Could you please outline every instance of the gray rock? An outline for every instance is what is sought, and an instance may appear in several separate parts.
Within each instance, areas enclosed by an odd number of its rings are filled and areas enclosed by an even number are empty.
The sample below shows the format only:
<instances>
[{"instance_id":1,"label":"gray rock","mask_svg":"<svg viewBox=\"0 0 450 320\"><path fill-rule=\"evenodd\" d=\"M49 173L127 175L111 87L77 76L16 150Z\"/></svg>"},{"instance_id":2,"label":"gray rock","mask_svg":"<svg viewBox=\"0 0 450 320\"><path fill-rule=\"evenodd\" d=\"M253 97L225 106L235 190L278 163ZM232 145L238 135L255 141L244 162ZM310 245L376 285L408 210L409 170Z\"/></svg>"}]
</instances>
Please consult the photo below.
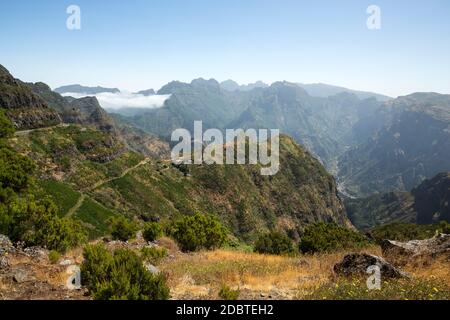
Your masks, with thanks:
<instances>
[{"instance_id":1,"label":"gray rock","mask_svg":"<svg viewBox=\"0 0 450 320\"><path fill-rule=\"evenodd\" d=\"M377 256L363 253L352 253L345 256L342 261L334 266L334 270L336 274L347 277L367 275L367 269L371 266L375 265L379 266L381 272L381 276L385 278L407 278L408 276L406 273L398 269L392 265L382 258Z\"/></svg>"},{"instance_id":2,"label":"gray rock","mask_svg":"<svg viewBox=\"0 0 450 320\"><path fill-rule=\"evenodd\" d=\"M6 252L14 248L13 244L12 243L8 237L4 235L0 234L0 250Z\"/></svg>"},{"instance_id":3,"label":"gray rock","mask_svg":"<svg viewBox=\"0 0 450 320\"><path fill-rule=\"evenodd\" d=\"M450 235L446 234L440 234L430 239L422 240L414 240L406 242L401 242L389 240L383 240L381 244L383 255L396 255L416 257L417 256L431 256L450 255Z\"/></svg>"},{"instance_id":4,"label":"gray rock","mask_svg":"<svg viewBox=\"0 0 450 320\"><path fill-rule=\"evenodd\" d=\"M8 270L10 266L8 259L5 257L0 256L0 271L4 270Z\"/></svg>"},{"instance_id":5,"label":"gray rock","mask_svg":"<svg viewBox=\"0 0 450 320\"><path fill-rule=\"evenodd\" d=\"M18 283L22 283L28 281L29 279L28 273L25 271L21 269L17 269L13 271L13 280Z\"/></svg>"},{"instance_id":6,"label":"gray rock","mask_svg":"<svg viewBox=\"0 0 450 320\"><path fill-rule=\"evenodd\" d=\"M24 253L30 257L34 259L41 260L45 260L48 256L48 250L45 249L40 247L35 246L33 247L28 247L24 249L23 250Z\"/></svg>"},{"instance_id":7,"label":"gray rock","mask_svg":"<svg viewBox=\"0 0 450 320\"><path fill-rule=\"evenodd\" d=\"M66 259L62 261L58 264L62 266L67 266L72 265L74 264L72 260L68 259Z\"/></svg>"},{"instance_id":8,"label":"gray rock","mask_svg":"<svg viewBox=\"0 0 450 320\"><path fill-rule=\"evenodd\" d=\"M153 265L149 263L145 263L144 266L148 271L154 274L157 274L161 271L158 268Z\"/></svg>"}]
</instances>

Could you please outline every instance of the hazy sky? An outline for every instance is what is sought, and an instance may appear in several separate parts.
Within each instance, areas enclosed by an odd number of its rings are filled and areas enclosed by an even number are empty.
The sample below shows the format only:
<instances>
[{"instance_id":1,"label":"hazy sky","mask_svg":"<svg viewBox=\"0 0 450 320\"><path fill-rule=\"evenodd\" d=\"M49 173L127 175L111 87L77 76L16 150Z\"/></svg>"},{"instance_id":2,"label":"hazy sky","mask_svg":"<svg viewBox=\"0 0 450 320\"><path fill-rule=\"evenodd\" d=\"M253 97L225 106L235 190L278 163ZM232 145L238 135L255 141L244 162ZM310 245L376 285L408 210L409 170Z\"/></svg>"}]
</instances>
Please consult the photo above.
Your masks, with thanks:
<instances>
[{"instance_id":1,"label":"hazy sky","mask_svg":"<svg viewBox=\"0 0 450 320\"><path fill-rule=\"evenodd\" d=\"M374 91L394 96L420 91L435 91L450 94L450 0L331 0L327 1L275 0L141 0L137 1L107 0L22 0L8 1L0 0L0 62L17 77L25 81L43 81L53 87L74 83L115 87L130 90L157 88L172 80L189 81L196 77L214 78L220 81L231 78L241 83L262 80L269 83L280 80L307 83L323 82L357 89ZM81 31L70 31L66 28L67 8L71 3L81 7ZM371 3L381 7L381 30L369 30L366 25L367 16L366 9Z\"/></svg>"}]
</instances>

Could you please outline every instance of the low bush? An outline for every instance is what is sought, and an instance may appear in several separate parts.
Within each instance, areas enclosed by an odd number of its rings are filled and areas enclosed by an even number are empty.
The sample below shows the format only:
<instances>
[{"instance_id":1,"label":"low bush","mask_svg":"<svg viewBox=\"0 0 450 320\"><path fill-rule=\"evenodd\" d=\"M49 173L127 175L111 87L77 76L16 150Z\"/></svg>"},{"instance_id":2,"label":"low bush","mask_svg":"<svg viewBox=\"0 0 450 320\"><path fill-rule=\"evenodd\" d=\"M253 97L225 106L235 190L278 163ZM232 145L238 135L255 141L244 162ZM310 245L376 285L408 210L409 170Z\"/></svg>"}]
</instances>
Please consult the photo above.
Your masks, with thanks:
<instances>
[{"instance_id":1,"label":"low bush","mask_svg":"<svg viewBox=\"0 0 450 320\"><path fill-rule=\"evenodd\" d=\"M240 290L239 289L235 290L231 289L229 286L225 285L223 285L220 290L219 293L219 298L223 300L236 300L238 299L240 294Z\"/></svg>"},{"instance_id":2,"label":"low bush","mask_svg":"<svg viewBox=\"0 0 450 320\"><path fill-rule=\"evenodd\" d=\"M260 235L260 236L255 243L255 251L259 253L265 254L286 255L292 254L296 251L293 244L292 240L286 235L280 232L272 231L272 232Z\"/></svg>"},{"instance_id":3,"label":"low bush","mask_svg":"<svg viewBox=\"0 0 450 320\"><path fill-rule=\"evenodd\" d=\"M154 265L155 265L159 264L161 260L168 256L168 252L167 249L163 248L151 247L143 247L141 250L141 257L146 261Z\"/></svg>"},{"instance_id":4,"label":"low bush","mask_svg":"<svg viewBox=\"0 0 450 320\"><path fill-rule=\"evenodd\" d=\"M156 222L149 222L145 224L145 225L143 233L143 236L146 241L155 241L155 240L163 235L163 230L160 224Z\"/></svg>"},{"instance_id":5,"label":"low bush","mask_svg":"<svg viewBox=\"0 0 450 320\"><path fill-rule=\"evenodd\" d=\"M218 219L211 215L197 214L193 216L185 216L174 223L171 230L171 234L183 251L196 251L202 249L211 249L220 247L225 242L227 234L227 230L218 220Z\"/></svg>"},{"instance_id":6,"label":"low bush","mask_svg":"<svg viewBox=\"0 0 450 320\"><path fill-rule=\"evenodd\" d=\"M155 275L144 268L142 259L130 249L118 249L111 253L102 245L89 245L83 250L84 261L81 267L81 276L83 283L88 289L90 294L94 299L103 300L165 300L169 298L169 289L164 275L160 274Z\"/></svg>"},{"instance_id":7,"label":"low bush","mask_svg":"<svg viewBox=\"0 0 450 320\"><path fill-rule=\"evenodd\" d=\"M360 248L369 245L370 243L366 237L358 232L333 223L331 224L321 223L318 223L307 226L300 238L300 250L304 253L329 252L344 249Z\"/></svg>"},{"instance_id":8,"label":"low bush","mask_svg":"<svg viewBox=\"0 0 450 320\"><path fill-rule=\"evenodd\" d=\"M61 256L60 253L54 250L51 250L48 255L48 256L50 263L55 264L58 262Z\"/></svg>"},{"instance_id":9,"label":"low bush","mask_svg":"<svg viewBox=\"0 0 450 320\"><path fill-rule=\"evenodd\" d=\"M114 240L127 241L135 237L135 235L137 231L137 227L135 223L131 221L130 221L124 217L120 216L121 217L115 217L111 219L110 225L111 231L111 235Z\"/></svg>"}]
</instances>

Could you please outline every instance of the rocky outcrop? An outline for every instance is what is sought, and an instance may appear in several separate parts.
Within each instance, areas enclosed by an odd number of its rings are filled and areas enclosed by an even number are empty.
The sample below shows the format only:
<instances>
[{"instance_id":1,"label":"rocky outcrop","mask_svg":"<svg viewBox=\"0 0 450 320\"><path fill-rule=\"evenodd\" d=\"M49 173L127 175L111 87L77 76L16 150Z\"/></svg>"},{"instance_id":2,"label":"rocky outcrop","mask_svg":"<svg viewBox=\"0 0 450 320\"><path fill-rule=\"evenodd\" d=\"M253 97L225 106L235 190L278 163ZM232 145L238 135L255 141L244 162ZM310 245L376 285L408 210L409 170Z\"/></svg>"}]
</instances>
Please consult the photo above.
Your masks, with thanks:
<instances>
[{"instance_id":1,"label":"rocky outcrop","mask_svg":"<svg viewBox=\"0 0 450 320\"><path fill-rule=\"evenodd\" d=\"M112 119L100 105L96 97L85 97L79 99L67 98L69 105L69 110L65 112L64 119L65 117L65 122L86 125L91 125L102 131L111 132L115 130L114 126L114 122Z\"/></svg>"},{"instance_id":2,"label":"rocky outcrop","mask_svg":"<svg viewBox=\"0 0 450 320\"><path fill-rule=\"evenodd\" d=\"M384 240L381 244L383 255L388 256L404 256L408 257L429 256L433 257L442 256L446 256L450 257L450 235L446 234L440 234L430 239L422 240L414 240L406 242L401 242L389 240Z\"/></svg>"},{"instance_id":3,"label":"rocky outcrop","mask_svg":"<svg viewBox=\"0 0 450 320\"><path fill-rule=\"evenodd\" d=\"M37 95L41 98L52 108L57 111L64 123L86 125L88 125L100 130L110 132L114 131L114 122L113 120L100 105L98 101L95 97L86 97L78 99L70 97L62 97L59 93L52 91L50 87L43 83L40 82L36 83L28 83L27 86Z\"/></svg>"},{"instance_id":4,"label":"rocky outcrop","mask_svg":"<svg viewBox=\"0 0 450 320\"><path fill-rule=\"evenodd\" d=\"M14 78L4 67L0 65L0 108L5 109L7 115L18 130L32 129L51 126L61 123L61 119L57 112L48 106L46 102L37 95L24 83L19 80Z\"/></svg>"},{"instance_id":5,"label":"rocky outcrop","mask_svg":"<svg viewBox=\"0 0 450 320\"><path fill-rule=\"evenodd\" d=\"M69 290L66 285L67 272L68 266L51 264L48 258L48 250L38 247L21 248L19 245L14 246L6 236L0 234L0 300L55 300L88 299L85 289L79 290Z\"/></svg>"},{"instance_id":6,"label":"rocky outcrop","mask_svg":"<svg viewBox=\"0 0 450 320\"><path fill-rule=\"evenodd\" d=\"M384 278L404 278L409 276L406 273L398 269L382 258L377 256L363 253L352 253L345 256L342 261L338 263L334 266L334 270L337 275L348 277L357 276L362 276L367 275L367 271L369 267L377 265L380 269L381 275Z\"/></svg>"}]
</instances>

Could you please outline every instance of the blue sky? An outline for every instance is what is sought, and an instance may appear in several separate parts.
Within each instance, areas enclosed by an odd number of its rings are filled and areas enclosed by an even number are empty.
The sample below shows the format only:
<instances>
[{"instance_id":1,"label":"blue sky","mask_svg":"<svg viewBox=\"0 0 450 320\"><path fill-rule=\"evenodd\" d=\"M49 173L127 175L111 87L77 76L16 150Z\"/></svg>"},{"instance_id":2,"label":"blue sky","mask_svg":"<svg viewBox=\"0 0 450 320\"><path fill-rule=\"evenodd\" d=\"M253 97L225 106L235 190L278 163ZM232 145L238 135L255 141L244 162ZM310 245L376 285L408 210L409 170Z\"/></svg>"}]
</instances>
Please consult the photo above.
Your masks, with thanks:
<instances>
[{"instance_id":1,"label":"blue sky","mask_svg":"<svg viewBox=\"0 0 450 320\"><path fill-rule=\"evenodd\" d=\"M214 78L220 81L231 78L241 83L262 80L269 83L280 80L308 83L323 82L357 89L374 91L394 96L420 91L450 92L450 0L334 0L324 1L278 0L129 0L16 0L12 1L0 1L0 62L17 77L25 81L44 81L53 87L73 83L119 87L128 90L158 88L172 80L189 81L196 77ZM66 29L67 8L71 3L81 7L82 30L70 31ZM367 30L367 7L373 3L381 8L381 30Z\"/></svg>"}]
</instances>

